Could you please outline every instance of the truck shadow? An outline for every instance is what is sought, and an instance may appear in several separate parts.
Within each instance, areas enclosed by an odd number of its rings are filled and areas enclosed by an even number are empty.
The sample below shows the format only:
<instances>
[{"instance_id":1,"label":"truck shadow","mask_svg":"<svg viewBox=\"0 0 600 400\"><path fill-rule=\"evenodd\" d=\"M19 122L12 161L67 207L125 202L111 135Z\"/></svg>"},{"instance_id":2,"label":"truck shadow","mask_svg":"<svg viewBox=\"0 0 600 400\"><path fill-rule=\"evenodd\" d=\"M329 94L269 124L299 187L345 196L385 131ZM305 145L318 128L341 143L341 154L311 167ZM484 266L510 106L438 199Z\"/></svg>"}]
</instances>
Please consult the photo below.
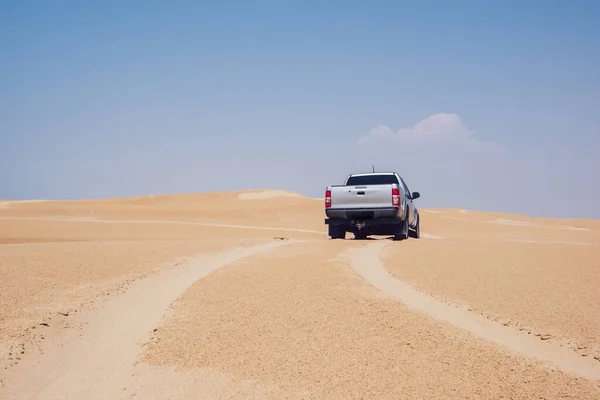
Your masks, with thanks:
<instances>
[{"instance_id":1,"label":"truck shadow","mask_svg":"<svg viewBox=\"0 0 600 400\"><path fill-rule=\"evenodd\" d=\"M393 240L394 238L394 236L386 236L384 237L375 237L357 238L351 238L351 240L362 241L369 241L388 240Z\"/></svg>"}]
</instances>

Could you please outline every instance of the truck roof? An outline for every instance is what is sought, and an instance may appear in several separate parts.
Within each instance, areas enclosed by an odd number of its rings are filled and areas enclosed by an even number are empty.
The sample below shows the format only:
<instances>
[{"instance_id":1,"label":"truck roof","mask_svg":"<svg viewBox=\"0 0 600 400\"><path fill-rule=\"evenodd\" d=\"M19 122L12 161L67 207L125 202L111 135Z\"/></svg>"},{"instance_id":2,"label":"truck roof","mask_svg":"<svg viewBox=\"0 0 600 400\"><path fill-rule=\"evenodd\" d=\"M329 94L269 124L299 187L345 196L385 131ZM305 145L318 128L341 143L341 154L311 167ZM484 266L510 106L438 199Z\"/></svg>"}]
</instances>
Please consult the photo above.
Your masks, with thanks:
<instances>
[{"instance_id":1,"label":"truck roof","mask_svg":"<svg viewBox=\"0 0 600 400\"><path fill-rule=\"evenodd\" d=\"M395 175L398 173L386 171L384 172L375 172L361 173L357 173L351 174L348 176L359 176L378 175Z\"/></svg>"}]
</instances>

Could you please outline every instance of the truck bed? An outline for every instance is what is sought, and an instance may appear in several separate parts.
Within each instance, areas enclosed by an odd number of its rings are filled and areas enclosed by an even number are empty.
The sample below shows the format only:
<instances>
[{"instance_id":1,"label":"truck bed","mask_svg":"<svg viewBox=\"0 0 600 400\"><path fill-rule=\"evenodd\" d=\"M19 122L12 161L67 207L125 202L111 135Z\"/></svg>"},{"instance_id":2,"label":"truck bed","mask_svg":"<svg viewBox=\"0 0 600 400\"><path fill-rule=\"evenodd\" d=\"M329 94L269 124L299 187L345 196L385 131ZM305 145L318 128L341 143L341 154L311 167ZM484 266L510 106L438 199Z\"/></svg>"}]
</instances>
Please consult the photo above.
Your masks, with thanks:
<instances>
[{"instance_id":1,"label":"truck bed","mask_svg":"<svg viewBox=\"0 0 600 400\"><path fill-rule=\"evenodd\" d=\"M385 184L381 185L350 186L342 185L330 186L331 194L331 205L330 210L367 209L373 209L392 208L392 184Z\"/></svg>"}]
</instances>

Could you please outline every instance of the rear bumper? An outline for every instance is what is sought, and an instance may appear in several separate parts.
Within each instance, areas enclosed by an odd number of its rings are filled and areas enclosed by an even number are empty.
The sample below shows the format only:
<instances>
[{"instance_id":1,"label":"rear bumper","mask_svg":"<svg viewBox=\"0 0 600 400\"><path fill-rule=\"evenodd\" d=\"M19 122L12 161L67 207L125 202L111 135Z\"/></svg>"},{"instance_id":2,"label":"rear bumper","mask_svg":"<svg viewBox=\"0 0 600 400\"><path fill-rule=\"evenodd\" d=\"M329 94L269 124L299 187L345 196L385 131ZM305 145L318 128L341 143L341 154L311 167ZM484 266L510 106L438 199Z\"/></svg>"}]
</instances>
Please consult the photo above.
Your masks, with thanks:
<instances>
[{"instance_id":1,"label":"rear bumper","mask_svg":"<svg viewBox=\"0 0 600 400\"><path fill-rule=\"evenodd\" d=\"M353 230L357 228L367 232L387 231L389 227L402 223L401 215L402 209L398 207L392 207L388 208L368 209L326 209L326 214L328 218L324 220L326 225L342 226L348 230Z\"/></svg>"},{"instance_id":2,"label":"rear bumper","mask_svg":"<svg viewBox=\"0 0 600 400\"><path fill-rule=\"evenodd\" d=\"M366 221L395 218L402 214L402 209L398 207L391 207L387 208L365 209L326 209L326 216L331 220L336 220L341 219L348 222L353 221Z\"/></svg>"},{"instance_id":3,"label":"rear bumper","mask_svg":"<svg viewBox=\"0 0 600 400\"><path fill-rule=\"evenodd\" d=\"M380 217L382 218L360 220L360 219L353 220L349 220L344 218L331 218L325 219L325 225L334 225L343 226L347 228L353 228L359 223L366 228L370 228L388 225L396 225L401 223L402 221L400 217Z\"/></svg>"}]
</instances>

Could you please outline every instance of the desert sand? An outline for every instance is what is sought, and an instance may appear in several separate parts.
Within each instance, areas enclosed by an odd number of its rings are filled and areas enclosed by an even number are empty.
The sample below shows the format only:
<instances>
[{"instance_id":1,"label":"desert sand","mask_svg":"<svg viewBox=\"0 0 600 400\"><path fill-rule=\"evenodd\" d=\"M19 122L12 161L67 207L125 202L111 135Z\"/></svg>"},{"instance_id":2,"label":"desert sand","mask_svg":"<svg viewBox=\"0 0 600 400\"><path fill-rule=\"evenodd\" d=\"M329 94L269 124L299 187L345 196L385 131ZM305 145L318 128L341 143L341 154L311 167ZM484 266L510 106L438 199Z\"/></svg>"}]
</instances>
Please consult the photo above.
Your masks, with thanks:
<instances>
[{"instance_id":1,"label":"desert sand","mask_svg":"<svg viewBox=\"0 0 600 400\"><path fill-rule=\"evenodd\" d=\"M456 209L421 209L422 238L396 242L378 236L365 240L329 240L324 222L324 202L280 189L73 201L0 201L0 399L120 399L312 398L352 399L559 398L600 399L600 221L540 218Z\"/></svg>"}]
</instances>

